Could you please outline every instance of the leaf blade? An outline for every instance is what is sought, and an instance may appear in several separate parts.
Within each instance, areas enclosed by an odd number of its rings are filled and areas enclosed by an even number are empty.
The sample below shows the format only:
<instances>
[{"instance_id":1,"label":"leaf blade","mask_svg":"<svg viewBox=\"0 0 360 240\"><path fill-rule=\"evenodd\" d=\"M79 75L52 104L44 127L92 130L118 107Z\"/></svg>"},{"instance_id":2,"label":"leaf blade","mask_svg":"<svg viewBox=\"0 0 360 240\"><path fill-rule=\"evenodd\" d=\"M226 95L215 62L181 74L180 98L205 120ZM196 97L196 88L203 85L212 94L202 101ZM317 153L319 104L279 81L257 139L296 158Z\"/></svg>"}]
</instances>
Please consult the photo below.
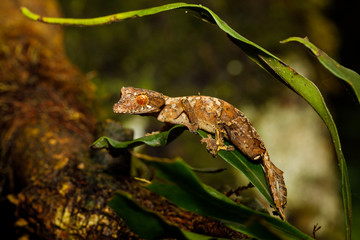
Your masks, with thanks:
<instances>
[{"instance_id":1,"label":"leaf blade","mask_svg":"<svg viewBox=\"0 0 360 240\"><path fill-rule=\"evenodd\" d=\"M357 97L360 104L360 75L354 71L341 65L312 43L306 38L295 37L291 37L280 42L282 43L287 43L293 41L299 42L309 49L324 67L337 77L348 83L351 87Z\"/></svg>"},{"instance_id":2,"label":"leaf blade","mask_svg":"<svg viewBox=\"0 0 360 240\"><path fill-rule=\"evenodd\" d=\"M145 144L153 147L157 147L164 146L170 142L182 133L185 129L185 127L181 125L174 125L170 130L142 137L129 141L118 141L105 136L101 137L94 142L91 147L95 149L99 149L106 148L108 149L113 148L117 149L130 148Z\"/></svg>"}]
</instances>

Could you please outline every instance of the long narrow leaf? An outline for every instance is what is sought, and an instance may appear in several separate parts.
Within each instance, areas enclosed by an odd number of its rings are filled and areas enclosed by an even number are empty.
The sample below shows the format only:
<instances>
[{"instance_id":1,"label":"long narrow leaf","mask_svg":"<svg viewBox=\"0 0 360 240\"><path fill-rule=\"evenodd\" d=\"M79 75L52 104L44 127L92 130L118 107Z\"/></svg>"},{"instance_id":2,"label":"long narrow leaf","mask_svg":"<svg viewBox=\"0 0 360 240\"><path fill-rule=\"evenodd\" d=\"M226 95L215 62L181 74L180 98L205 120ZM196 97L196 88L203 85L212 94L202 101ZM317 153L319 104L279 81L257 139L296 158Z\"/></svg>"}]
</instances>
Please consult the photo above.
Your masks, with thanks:
<instances>
[{"instance_id":1,"label":"long narrow leaf","mask_svg":"<svg viewBox=\"0 0 360 240\"><path fill-rule=\"evenodd\" d=\"M291 37L280 42L285 43L293 41L300 42L310 50L324 67L326 68L337 77L343 80L349 84L353 90L360 104L360 75L354 71L341 65L312 43L306 38L295 37Z\"/></svg>"},{"instance_id":2,"label":"long narrow leaf","mask_svg":"<svg viewBox=\"0 0 360 240\"><path fill-rule=\"evenodd\" d=\"M182 133L185 129L185 127L181 125L176 125L169 130L158 133L153 134L135 139L130 141L117 141L105 136L101 137L94 142L91 147L95 149L107 148L107 149L111 148L115 149L132 148L141 145L145 144L153 147L157 147L164 146Z\"/></svg>"},{"instance_id":3,"label":"long narrow leaf","mask_svg":"<svg viewBox=\"0 0 360 240\"><path fill-rule=\"evenodd\" d=\"M231 28L211 10L201 5L182 3L173 3L157 7L116 14L98 18L88 19L74 19L52 18L42 17L34 13L23 7L21 10L23 14L32 19L41 22L56 24L83 26L90 26L121 21L127 19L160 13L166 11L181 8L189 9L194 11L199 14L199 17L207 21L215 24L228 35L231 40L238 46L254 61L267 71L305 99L315 110L325 123L329 130L332 138L339 163L342 181L342 188L343 204L345 217L346 239L351 239L351 198L350 187L346 164L343 154L336 126L321 94L317 87L309 80L299 74L275 56L256 44L243 37Z\"/></svg>"}]
</instances>

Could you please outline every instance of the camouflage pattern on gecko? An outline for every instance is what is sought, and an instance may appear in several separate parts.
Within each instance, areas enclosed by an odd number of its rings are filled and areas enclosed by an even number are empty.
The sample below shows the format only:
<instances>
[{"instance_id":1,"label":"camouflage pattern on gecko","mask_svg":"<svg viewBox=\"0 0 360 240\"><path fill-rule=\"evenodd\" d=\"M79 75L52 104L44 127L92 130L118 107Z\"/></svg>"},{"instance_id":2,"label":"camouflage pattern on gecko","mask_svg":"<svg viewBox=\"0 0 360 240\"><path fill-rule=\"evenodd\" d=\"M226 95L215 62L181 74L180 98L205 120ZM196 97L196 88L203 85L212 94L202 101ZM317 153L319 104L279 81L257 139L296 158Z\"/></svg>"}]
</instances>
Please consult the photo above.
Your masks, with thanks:
<instances>
[{"instance_id":1,"label":"camouflage pattern on gecko","mask_svg":"<svg viewBox=\"0 0 360 240\"><path fill-rule=\"evenodd\" d=\"M121 98L113 107L114 113L129 114L148 115L157 117L159 121L167 123L185 125L191 132L195 133L199 128L215 135L215 140L209 133L208 138L204 138L200 141L206 144L207 149L214 157L220 149L228 151L234 150L234 146L226 146L223 139L227 139L249 159L261 163L264 169L266 176L276 208L282 219L285 219L284 211L287 201L287 191L283 176L283 172L274 165L270 160L269 155L259 135L246 116L239 110L225 101L214 97L204 96L199 96L169 97L155 91L131 87L123 87L121 90Z\"/></svg>"}]
</instances>

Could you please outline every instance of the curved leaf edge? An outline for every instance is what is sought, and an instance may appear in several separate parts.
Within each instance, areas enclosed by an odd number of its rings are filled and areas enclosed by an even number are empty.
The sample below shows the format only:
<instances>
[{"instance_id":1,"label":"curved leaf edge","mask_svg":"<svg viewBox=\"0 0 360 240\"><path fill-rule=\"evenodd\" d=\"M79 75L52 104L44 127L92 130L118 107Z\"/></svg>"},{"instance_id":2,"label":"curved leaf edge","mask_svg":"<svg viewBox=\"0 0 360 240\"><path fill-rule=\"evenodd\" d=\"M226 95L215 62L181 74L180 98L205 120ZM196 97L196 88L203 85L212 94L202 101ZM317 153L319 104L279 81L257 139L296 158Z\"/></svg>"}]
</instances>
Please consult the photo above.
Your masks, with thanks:
<instances>
[{"instance_id":1,"label":"curved leaf edge","mask_svg":"<svg viewBox=\"0 0 360 240\"><path fill-rule=\"evenodd\" d=\"M167 131L164 131L159 133L155 133L129 141L118 141L108 137L104 136L97 139L91 146L91 148L96 149L100 149L105 148L111 150L117 149L132 148L141 145L145 144L154 147L158 147L166 145L177 137L185 130L185 126L181 125L176 125Z\"/></svg>"},{"instance_id":2,"label":"curved leaf edge","mask_svg":"<svg viewBox=\"0 0 360 240\"><path fill-rule=\"evenodd\" d=\"M327 54L327 53L317 47L316 45L309 41L308 37L303 38L299 37L291 37L279 42L281 43L298 42L302 44L309 49L322 65L335 76L344 81L349 85L355 94L360 104L360 75L351 69L345 67L341 65Z\"/></svg>"}]
</instances>

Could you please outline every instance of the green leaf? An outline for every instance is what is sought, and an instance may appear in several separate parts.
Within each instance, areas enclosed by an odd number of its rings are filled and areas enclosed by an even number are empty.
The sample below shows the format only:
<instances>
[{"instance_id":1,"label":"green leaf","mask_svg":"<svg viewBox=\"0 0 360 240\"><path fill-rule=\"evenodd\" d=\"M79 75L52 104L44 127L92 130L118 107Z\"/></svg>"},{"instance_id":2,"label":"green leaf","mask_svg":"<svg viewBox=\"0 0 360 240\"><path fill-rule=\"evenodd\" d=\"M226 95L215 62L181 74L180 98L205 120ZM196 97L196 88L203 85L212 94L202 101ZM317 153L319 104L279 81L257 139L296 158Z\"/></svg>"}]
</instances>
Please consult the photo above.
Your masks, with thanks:
<instances>
[{"instance_id":1,"label":"green leaf","mask_svg":"<svg viewBox=\"0 0 360 240\"><path fill-rule=\"evenodd\" d=\"M317 47L306 38L295 37L291 37L280 42L283 43L288 43L286 42L296 41L301 43L308 48L312 52L322 65L326 68L337 77L343 80L349 84L353 90L356 95L359 102L360 104L360 75L354 71L345 67L341 65L333 59L328 56L327 54Z\"/></svg>"},{"instance_id":2,"label":"green leaf","mask_svg":"<svg viewBox=\"0 0 360 240\"><path fill-rule=\"evenodd\" d=\"M110 150L115 149L132 148L141 145L145 144L154 147L165 146L169 142L170 142L181 134L185 129L185 127L181 125L174 125L170 130L158 133L153 134L135 139L130 141L124 141L120 142L105 136L101 137L94 142L91 147L94 149L100 149L105 148Z\"/></svg>"},{"instance_id":3,"label":"green leaf","mask_svg":"<svg viewBox=\"0 0 360 240\"><path fill-rule=\"evenodd\" d=\"M228 226L247 235L261 239L312 239L311 237L303 233L293 226L288 223L266 214L254 211L242 205L236 204L224 195L214 189L199 182L197 178L188 166L182 160L178 159L172 163L167 162L153 161L147 160L147 164L157 168L156 175L153 181L147 188L165 197L175 204L189 211L202 215L215 218L223 222Z\"/></svg>"},{"instance_id":4,"label":"green leaf","mask_svg":"<svg viewBox=\"0 0 360 240\"><path fill-rule=\"evenodd\" d=\"M121 21L127 19L155 14L166 11L181 8L192 10L202 19L208 22L215 24L228 35L230 39L250 57L254 61L260 66L306 100L314 109L325 123L329 130L332 138L340 168L342 183L342 190L343 204L345 219L346 239L351 239L351 196L349 179L346 164L336 126L331 115L319 90L314 83L309 80L298 73L278 58L263 48L245 38L231 28L211 10L201 5L182 3L173 3L157 7L146 9L110 15L108 16L90 19L70 19L42 17L36 14L23 7L21 9L22 13L32 19L41 22L57 24L80 26L90 26Z\"/></svg>"},{"instance_id":5,"label":"green leaf","mask_svg":"<svg viewBox=\"0 0 360 240\"><path fill-rule=\"evenodd\" d=\"M249 180L259 191L263 195L270 205L274 206L274 204L269 187L268 186L264 171L261 165L249 161L239 150L235 149L234 151L229 151L219 150L218 155L231 165L243 173ZM199 135L204 138L206 138L208 134L206 131L198 130ZM226 145L230 145L226 140L225 143Z\"/></svg>"},{"instance_id":6,"label":"green leaf","mask_svg":"<svg viewBox=\"0 0 360 240\"><path fill-rule=\"evenodd\" d=\"M118 191L114 196L108 203L111 208L124 220L131 230L138 234L142 238L148 239L150 240L155 239L153 240L168 238L173 238L181 240L184 239L193 239L195 240L200 239L207 240L212 239L211 237L189 232L182 230L175 226L168 223L163 219L155 213L145 209L140 206L132 199L130 195L124 192Z\"/></svg>"}]
</instances>

